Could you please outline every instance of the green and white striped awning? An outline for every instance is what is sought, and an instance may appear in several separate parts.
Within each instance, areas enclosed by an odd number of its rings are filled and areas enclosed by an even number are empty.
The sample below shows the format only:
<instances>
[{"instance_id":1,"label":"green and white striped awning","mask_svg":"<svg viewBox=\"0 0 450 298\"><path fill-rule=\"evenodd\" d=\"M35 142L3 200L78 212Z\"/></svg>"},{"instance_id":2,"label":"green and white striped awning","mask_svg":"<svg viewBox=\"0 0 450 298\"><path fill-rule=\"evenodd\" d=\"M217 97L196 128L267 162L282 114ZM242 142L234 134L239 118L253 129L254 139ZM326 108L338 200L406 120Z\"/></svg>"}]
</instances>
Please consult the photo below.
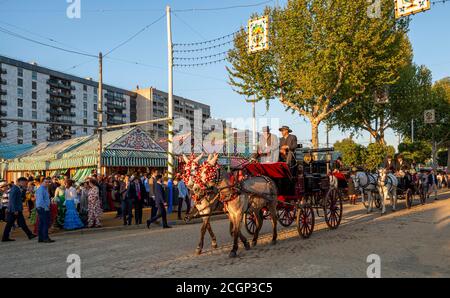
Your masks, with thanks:
<instances>
[{"instance_id":1,"label":"green and white striped awning","mask_svg":"<svg viewBox=\"0 0 450 298\"><path fill-rule=\"evenodd\" d=\"M160 152L143 151L121 150L115 150L111 149L107 150L103 153L103 165L107 167L167 167L167 154Z\"/></svg>"}]
</instances>

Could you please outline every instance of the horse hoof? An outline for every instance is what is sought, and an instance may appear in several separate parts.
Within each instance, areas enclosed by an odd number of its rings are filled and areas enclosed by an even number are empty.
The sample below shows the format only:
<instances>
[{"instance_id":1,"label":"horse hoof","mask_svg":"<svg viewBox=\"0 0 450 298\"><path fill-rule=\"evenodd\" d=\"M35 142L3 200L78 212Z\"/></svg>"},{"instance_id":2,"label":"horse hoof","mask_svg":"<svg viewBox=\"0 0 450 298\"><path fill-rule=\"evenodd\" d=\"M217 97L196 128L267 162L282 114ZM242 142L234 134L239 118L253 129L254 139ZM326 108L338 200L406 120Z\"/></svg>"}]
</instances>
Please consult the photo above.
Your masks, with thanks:
<instances>
[{"instance_id":1,"label":"horse hoof","mask_svg":"<svg viewBox=\"0 0 450 298\"><path fill-rule=\"evenodd\" d=\"M272 240L271 243L271 245L275 245L277 242L277 240Z\"/></svg>"},{"instance_id":2,"label":"horse hoof","mask_svg":"<svg viewBox=\"0 0 450 298\"><path fill-rule=\"evenodd\" d=\"M238 254L234 251L231 251L229 255L230 258L235 258L237 255Z\"/></svg>"},{"instance_id":3,"label":"horse hoof","mask_svg":"<svg viewBox=\"0 0 450 298\"><path fill-rule=\"evenodd\" d=\"M250 250L251 248L250 244L248 243L250 242L245 242L244 244L245 250Z\"/></svg>"},{"instance_id":4,"label":"horse hoof","mask_svg":"<svg viewBox=\"0 0 450 298\"><path fill-rule=\"evenodd\" d=\"M197 248L195 252L198 256L199 255L202 253L202 249L198 248Z\"/></svg>"}]
</instances>

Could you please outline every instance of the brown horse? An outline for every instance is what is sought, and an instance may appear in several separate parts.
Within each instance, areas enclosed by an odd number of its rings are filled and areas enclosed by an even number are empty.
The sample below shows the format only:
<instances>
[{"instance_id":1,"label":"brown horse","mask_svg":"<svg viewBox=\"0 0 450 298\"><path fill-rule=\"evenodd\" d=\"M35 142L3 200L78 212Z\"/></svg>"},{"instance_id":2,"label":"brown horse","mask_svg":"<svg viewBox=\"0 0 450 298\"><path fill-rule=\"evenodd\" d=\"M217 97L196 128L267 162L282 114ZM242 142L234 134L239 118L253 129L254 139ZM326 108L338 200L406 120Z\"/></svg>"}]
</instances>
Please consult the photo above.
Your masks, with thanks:
<instances>
[{"instance_id":1,"label":"brown horse","mask_svg":"<svg viewBox=\"0 0 450 298\"><path fill-rule=\"evenodd\" d=\"M257 240L263 223L262 212L262 208L266 207L270 212L272 219L273 231L272 244L276 244L277 234L277 214L276 210L277 200L277 188L274 182L270 178L263 176L239 178L238 172L230 173L226 173L222 170L221 180L216 178L220 174L218 169L214 175L209 175L206 173L211 173L211 167L216 167L217 161L217 154L213 157L210 156L206 162L193 171L189 170L190 174L194 172L199 176L194 179L185 178L190 182L190 188L196 198L196 206L201 216L204 217L200 242L196 253L200 253L203 246L203 239L206 228L210 233L211 237L215 240L209 221L211 213L211 206L219 201L224 203L230 222L230 230L233 237L233 246L229 257L236 257L237 253L239 238L243 243L245 248L250 250L250 246L246 238L241 234L241 225L243 217L246 212L254 212L256 220L256 230L252 242L253 246L257 245ZM191 162L188 166L192 166Z\"/></svg>"}]
</instances>

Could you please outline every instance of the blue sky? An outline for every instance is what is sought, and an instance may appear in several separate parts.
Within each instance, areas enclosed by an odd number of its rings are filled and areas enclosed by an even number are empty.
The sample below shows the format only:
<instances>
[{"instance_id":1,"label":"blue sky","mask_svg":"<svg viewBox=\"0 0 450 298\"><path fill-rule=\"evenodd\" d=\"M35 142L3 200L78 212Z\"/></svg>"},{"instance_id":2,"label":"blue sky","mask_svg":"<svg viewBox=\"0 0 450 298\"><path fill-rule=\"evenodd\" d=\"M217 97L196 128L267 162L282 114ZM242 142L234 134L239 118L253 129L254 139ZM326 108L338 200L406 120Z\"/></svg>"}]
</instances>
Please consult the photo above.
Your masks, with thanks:
<instances>
[{"instance_id":1,"label":"blue sky","mask_svg":"<svg viewBox=\"0 0 450 298\"><path fill-rule=\"evenodd\" d=\"M48 37L62 43L54 45L96 54L100 51L105 53L163 15L166 4L171 5L172 9L179 10L191 8L211 8L260 3L264 0L226 0L221 1L203 0L139 0L129 1L107 0L81 0L81 19L70 19L66 16L67 0L34 1L30 0L0 0L0 26L29 37L45 42L49 42ZM143 32L130 42L112 53L111 57L144 63L146 66L105 59L104 66L104 82L113 85L128 89L153 86L162 90L167 90L167 46L166 23L163 19ZM213 118L241 117L251 116L251 109L241 96L235 93L227 83L227 74L224 63L205 67L176 69L174 79L174 88L175 94L200 101L211 105ZM427 65L432 71L434 80L450 75L450 2L433 5L430 11L413 16L409 35L413 45L415 63ZM251 13L261 11L264 6L216 11L177 12L172 18L174 43L205 41L234 32L246 23ZM0 32L0 54L28 62L35 61L40 65L74 74L83 77L98 77L97 61L93 58L71 54L37 45L5 34ZM290 125L300 140L309 140L311 135L309 124L299 116L286 111L280 103L273 101L267 114L264 103L257 104L257 116L280 118L280 125ZM334 130L329 134L331 143L348 135ZM398 138L391 132L387 132L387 142L396 146ZM370 141L366 134L357 140L365 145ZM325 129L321 126L320 142L325 143ZM226 47L208 52L212 54L226 50ZM286 0L279 0L282 5ZM276 0L268 4L274 5Z\"/></svg>"}]
</instances>

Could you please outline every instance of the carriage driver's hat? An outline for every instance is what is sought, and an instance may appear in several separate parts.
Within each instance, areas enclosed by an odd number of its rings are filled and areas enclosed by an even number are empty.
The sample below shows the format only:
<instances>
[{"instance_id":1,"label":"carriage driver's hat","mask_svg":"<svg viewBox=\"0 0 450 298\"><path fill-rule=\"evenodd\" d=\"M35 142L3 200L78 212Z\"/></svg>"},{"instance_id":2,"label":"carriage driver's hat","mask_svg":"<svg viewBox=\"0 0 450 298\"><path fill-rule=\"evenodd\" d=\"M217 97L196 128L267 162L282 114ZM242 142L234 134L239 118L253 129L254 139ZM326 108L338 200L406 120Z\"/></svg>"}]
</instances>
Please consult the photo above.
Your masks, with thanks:
<instances>
[{"instance_id":1,"label":"carriage driver's hat","mask_svg":"<svg viewBox=\"0 0 450 298\"><path fill-rule=\"evenodd\" d=\"M288 130L289 134L290 133L293 131L287 126L281 126L283 127L279 128L279 131Z\"/></svg>"}]
</instances>

